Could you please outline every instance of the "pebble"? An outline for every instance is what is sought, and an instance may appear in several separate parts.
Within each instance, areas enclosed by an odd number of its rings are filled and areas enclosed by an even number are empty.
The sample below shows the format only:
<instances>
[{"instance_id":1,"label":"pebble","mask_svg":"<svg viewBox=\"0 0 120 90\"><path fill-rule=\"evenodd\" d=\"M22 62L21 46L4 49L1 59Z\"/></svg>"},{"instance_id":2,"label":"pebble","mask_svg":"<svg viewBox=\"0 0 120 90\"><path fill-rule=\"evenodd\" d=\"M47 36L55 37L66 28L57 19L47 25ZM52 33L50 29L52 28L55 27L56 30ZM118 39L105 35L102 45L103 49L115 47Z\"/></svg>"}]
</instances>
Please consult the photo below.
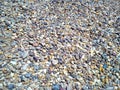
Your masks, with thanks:
<instances>
[{"instance_id":1,"label":"pebble","mask_svg":"<svg viewBox=\"0 0 120 90\"><path fill-rule=\"evenodd\" d=\"M60 86L57 84L56 84L52 86L52 90L60 90Z\"/></svg>"},{"instance_id":2,"label":"pebble","mask_svg":"<svg viewBox=\"0 0 120 90\"><path fill-rule=\"evenodd\" d=\"M16 65L17 63L15 60L14 61L10 61L11 64Z\"/></svg>"},{"instance_id":3,"label":"pebble","mask_svg":"<svg viewBox=\"0 0 120 90\"><path fill-rule=\"evenodd\" d=\"M13 84L9 84L8 87L9 90L13 90L15 87L15 85Z\"/></svg>"},{"instance_id":4,"label":"pebble","mask_svg":"<svg viewBox=\"0 0 120 90\"><path fill-rule=\"evenodd\" d=\"M22 66L22 69L25 70L27 69L29 65L27 64L26 64Z\"/></svg>"},{"instance_id":5,"label":"pebble","mask_svg":"<svg viewBox=\"0 0 120 90\"><path fill-rule=\"evenodd\" d=\"M52 64L54 65L58 64L58 60L52 60Z\"/></svg>"},{"instance_id":6,"label":"pebble","mask_svg":"<svg viewBox=\"0 0 120 90\"><path fill-rule=\"evenodd\" d=\"M39 58L35 56L33 56L33 59L36 63L39 59Z\"/></svg>"},{"instance_id":7,"label":"pebble","mask_svg":"<svg viewBox=\"0 0 120 90\"><path fill-rule=\"evenodd\" d=\"M26 73L25 76L26 78L30 78L31 76L31 74L30 73Z\"/></svg>"},{"instance_id":8,"label":"pebble","mask_svg":"<svg viewBox=\"0 0 120 90\"><path fill-rule=\"evenodd\" d=\"M107 68L107 64L103 64L103 68L106 69Z\"/></svg>"}]
</instances>

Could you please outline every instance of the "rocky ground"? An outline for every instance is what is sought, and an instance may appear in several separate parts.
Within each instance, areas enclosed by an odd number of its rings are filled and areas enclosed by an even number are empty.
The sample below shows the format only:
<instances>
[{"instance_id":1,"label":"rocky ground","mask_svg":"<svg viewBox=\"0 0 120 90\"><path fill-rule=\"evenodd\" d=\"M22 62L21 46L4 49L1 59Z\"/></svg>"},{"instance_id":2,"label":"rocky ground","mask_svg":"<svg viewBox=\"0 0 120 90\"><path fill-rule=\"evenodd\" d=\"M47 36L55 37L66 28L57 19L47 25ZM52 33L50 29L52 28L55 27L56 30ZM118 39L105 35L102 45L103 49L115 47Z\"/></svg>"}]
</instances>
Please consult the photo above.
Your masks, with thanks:
<instances>
[{"instance_id":1,"label":"rocky ground","mask_svg":"<svg viewBox=\"0 0 120 90\"><path fill-rule=\"evenodd\" d=\"M0 90L119 90L120 88L120 41L120 0L1 0L0 3Z\"/></svg>"}]
</instances>

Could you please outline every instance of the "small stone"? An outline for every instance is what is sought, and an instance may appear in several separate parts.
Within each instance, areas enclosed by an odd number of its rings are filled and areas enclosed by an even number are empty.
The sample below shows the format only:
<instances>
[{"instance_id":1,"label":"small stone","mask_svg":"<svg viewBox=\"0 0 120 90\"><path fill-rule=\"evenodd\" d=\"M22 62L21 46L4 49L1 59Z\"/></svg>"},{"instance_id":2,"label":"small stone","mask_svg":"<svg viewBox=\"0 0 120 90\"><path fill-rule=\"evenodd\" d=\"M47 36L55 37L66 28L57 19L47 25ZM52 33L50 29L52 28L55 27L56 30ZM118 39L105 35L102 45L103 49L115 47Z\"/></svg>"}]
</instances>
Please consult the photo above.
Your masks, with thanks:
<instances>
[{"instance_id":1,"label":"small stone","mask_svg":"<svg viewBox=\"0 0 120 90\"><path fill-rule=\"evenodd\" d=\"M8 87L9 90L13 90L15 88L14 84L9 84Z\"/></svg>"},{"instance_id":2,"label":"small stone","mask_svg":"<svg viewBox=\"0 0 120 90\"><path fill-rule=\"evenodd\" d=\"M52 64L54 65L58 64L58 60L52 60Z\"/></svg>"},{"instance_id":3,"label":"small stone","mask_svg":"<svg viewBox=\"0 0 120 90\"><path fill-rule=\"evenodd\" d=\"M57 84L56 84L52 86L52 90L60 90L60 86Z\"/></svg>"},{"instance_id":4,"label":"small stone","mask_svg":"<svg viewBox=\"0 0 120 90\"><path fill-rule=\"evenodd\" d=\"M26 79L27 78L30 78L32 76L30 75L32 74L29 73L25 74Z\"/></svg>"},{"instance_id":5,"label":"small stone","mask_svg":"<svg viewBox=\"0 0 120 90\"><path fill-rule=\"evenodd\" d=\"M103 64L103 68L106 69L108 67L107 64Z\"/></svg>"},{"instance_id":6,"label":"small stone","mask_svg":"<svg viewBox=\"0 0 120 90\"><path fill-rule=\"evenodd\" d=\"M16 65L18 63L15 61L10 61L11 64Z\"/></svg>"},{"instance_id":7,"label":"small stone","mask_svg":"<svg viewBox=\"0 0 120 90\"><path fill-rule=\"evenodd\" d=\"M34 48L35 47L39 46L39 43L35 42L36 43L33 43Z\"/></svg>"},{"instance_id":8,"label":"small stone","mask_svg":"<svg viewBox=\"0 0 120 90\"><path fill-rule=\"evenodd\" d=\"M34 32L30 31L32 32L29 32L28 36L31 38L35 37L34 36Z\"/></svg>"},{"instance_id":9,"label":"small stone","mask_svg":"<svg viewBox=\"0 0 120 90\"><path fill-rule=\"evenodd\" d=\"M44 22L44 25L47 25L47 22Z\"/></svg>"},{"instance_id":10,"label":"small stone","mask_svg":"<svg viewBox=\"0 0 120 90\"><path fill-rule=\"evenodd\" d=\"M33 59L36 63L39 59L38 57L34 56Z\"/></svg>"},{"instance_id":11,"label":"small stone","mask_svg":"<svg viewBox=\"0 0 120 90\"><path fill-rule=\"evenodd\" d=\"M26 64L21 68L24 70L26 70L28 68L28 64Z\"/></svg>"},{"instance_id":12,"label":"small stone","mask_svg":"<svg viewBox=\"0 0 120 90\"><path fill-rule=\"evenodd\" d=\"M107 60L107 54L105 53L103 53L102 56L103 59Z\"/></svg>"}]
</instances>

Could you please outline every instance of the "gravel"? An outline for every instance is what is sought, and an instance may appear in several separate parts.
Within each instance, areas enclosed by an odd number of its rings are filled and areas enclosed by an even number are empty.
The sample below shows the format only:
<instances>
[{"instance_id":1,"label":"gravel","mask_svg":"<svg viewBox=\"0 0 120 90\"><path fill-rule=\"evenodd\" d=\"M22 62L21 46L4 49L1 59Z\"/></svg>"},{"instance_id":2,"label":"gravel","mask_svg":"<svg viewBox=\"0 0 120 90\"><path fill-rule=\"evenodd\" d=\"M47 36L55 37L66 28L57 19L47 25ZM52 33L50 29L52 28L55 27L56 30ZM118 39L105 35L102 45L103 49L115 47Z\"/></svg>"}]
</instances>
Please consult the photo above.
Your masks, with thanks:
<instances>
[{"instance_id":1,"label":"gravel","mask_svg":"<svg viewBox=\"0 0 120 90\"><path fill-rule=\"evenodd\" d=\"M0 3L0 65L0 90L62 90L120 90L120 74L119 76L120 70L119 71L120 62L120 9L119 11L120 1L118 0L26 0L28 1L20 0L2 0Z\"/></svg>"}]
</instances>

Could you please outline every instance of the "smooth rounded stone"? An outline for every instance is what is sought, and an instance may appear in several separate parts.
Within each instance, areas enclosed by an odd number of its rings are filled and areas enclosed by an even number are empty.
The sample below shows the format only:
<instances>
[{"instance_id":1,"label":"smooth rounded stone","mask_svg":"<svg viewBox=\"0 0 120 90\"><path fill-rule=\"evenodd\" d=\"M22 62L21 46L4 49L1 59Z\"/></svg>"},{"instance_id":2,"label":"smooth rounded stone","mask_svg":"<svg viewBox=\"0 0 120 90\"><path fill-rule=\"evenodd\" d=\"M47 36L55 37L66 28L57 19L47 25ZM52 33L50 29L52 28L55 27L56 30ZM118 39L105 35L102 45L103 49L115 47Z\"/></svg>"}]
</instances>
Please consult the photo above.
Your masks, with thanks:
<instances>
[{"instance_id":1,"label":"smooth rounded stone","mask_svg":"<svg viewBox=\"0 0 120 90\"><path fill-rule=\"evenodd\" d=\"M51 60L53 65L54 65L58 64L58 60Z\"/></svg>"},{"instance_id":2,"label":"smooth rounded stone","mask_svg":"<svg viewBox=\"0 0 120 90\"><path fill-rule=\"evenodd\" d=\"M15 61L11 61L9 62L13 65L16 65L17 63L17 61L13 60Z\"/></svg>"},{"instance_id":3,"label":"smooth rounded stone","mask_svg":"<svg viewBox=\"0 0 120 90\"><path fill-rule=\"evenodd\" d=\"M34 47L38 47L39 45L39 43L35 42L32 44Z\"/></svg>"},{"instance_id":4,"label":"smooth rounded stone","mask_svg":"<svg viewBox=\"0 0 120 90\"><path fill-rule=\"evenodd\" d=\"M15 87L15 85L13 84L9 84L8 87L9 90L13 90Z\"/></svg>"},{"instance_id":5,"label":"smooth rounded stone","mask_svg":"<svg viewBox=\"0 0 120 90\"><path fill-rule=\"evenodd\" d=\"M30 64L26 64L21 67L23 70L27 70L27 69L29 65Z\"/></svg>"}]
</instances>

